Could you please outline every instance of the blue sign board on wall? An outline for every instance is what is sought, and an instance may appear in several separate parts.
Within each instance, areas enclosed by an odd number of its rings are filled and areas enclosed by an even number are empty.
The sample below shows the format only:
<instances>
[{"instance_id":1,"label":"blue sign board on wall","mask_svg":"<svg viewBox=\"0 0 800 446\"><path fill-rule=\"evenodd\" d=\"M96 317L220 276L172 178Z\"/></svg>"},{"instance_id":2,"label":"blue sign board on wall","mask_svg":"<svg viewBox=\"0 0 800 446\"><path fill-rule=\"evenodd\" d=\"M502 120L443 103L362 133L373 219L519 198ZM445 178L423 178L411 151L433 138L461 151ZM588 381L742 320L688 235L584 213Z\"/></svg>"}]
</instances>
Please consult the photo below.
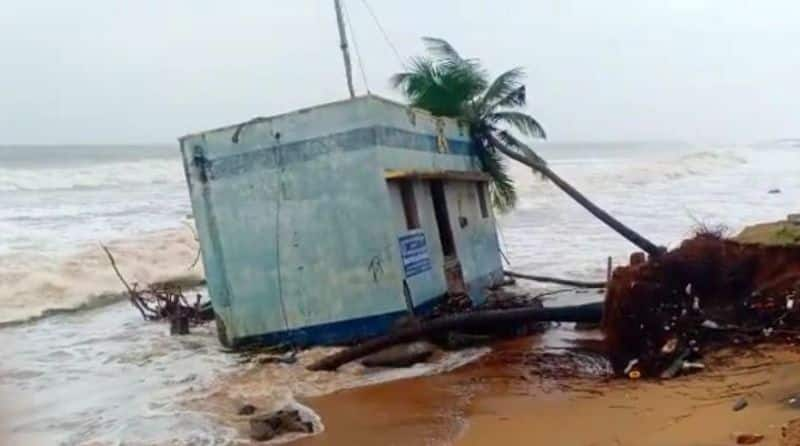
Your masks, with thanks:
<instances>
[{"instance_id":1,"label":"blue sign board on wall","mask_svg":"<svg viewBox=\"0 0 800 446\"><path fill-rule=\"evenodd\" d=\"M426 243L425 234L421 231L416 231L401 236L398 238L400 245L400 250L406 279L430 270L432 267Z\"/></svg>"}]
</instances>

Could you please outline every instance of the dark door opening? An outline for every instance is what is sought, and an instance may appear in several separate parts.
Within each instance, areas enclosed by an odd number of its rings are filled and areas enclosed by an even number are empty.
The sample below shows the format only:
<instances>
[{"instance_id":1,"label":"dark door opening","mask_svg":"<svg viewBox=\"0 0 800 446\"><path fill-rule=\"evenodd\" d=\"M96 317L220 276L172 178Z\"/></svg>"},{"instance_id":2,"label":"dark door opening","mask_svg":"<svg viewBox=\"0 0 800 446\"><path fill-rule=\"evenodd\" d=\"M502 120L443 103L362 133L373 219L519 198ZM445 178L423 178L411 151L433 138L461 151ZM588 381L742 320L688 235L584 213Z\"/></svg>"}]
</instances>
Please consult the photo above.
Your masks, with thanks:
<instances>
[{"instance_id":1,"label":"dark door opening","mask_svg":"<svg viewBox=\"0 0 800 446\"><path fill-rule=\"evenodd\" d=\"M442 180L431 180L430 187L438 230L443 253L445 257L455 257L455 246L447 208L447 204Z\"/></svg>"},{"instance_id":2,"label":"dark door opening","mask_svg":"<svg viewBox=\"0 0 800 446\"><path fill-rule=\"evenodd\" d=\"M447 209L447 204L443 182L440 180L432 180L430 183L430 188L441 245L444 257L444 270L447 289L448 293L452 295L462 294L466 292L466 288L460 264L457 258L453 234Z\"/></svg>"}]
</instances>

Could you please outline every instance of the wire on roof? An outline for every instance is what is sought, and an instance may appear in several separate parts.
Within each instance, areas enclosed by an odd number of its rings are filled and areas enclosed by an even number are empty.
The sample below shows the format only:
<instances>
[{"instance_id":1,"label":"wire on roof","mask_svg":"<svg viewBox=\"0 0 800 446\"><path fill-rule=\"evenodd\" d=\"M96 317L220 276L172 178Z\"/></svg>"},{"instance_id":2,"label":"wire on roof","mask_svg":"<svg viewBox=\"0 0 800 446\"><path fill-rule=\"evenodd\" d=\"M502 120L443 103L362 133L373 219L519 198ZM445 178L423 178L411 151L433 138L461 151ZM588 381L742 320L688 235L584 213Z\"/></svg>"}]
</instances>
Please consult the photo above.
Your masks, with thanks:
<instances>
[{"instance_id":1,"label":"wire on roof","mask_svg":"<svg viewBox=\"0 0 800 446\"><path fill-rule=\"evenodd\" d=\"M368 0L361 0L363 4L371 16L377 27L382 34L386 42L392 50L401 66L405 66L404 59L400 54L397 48L389 37L388 34L381 24L375 13L367 1Z\"/></svg>"}]
</instances>

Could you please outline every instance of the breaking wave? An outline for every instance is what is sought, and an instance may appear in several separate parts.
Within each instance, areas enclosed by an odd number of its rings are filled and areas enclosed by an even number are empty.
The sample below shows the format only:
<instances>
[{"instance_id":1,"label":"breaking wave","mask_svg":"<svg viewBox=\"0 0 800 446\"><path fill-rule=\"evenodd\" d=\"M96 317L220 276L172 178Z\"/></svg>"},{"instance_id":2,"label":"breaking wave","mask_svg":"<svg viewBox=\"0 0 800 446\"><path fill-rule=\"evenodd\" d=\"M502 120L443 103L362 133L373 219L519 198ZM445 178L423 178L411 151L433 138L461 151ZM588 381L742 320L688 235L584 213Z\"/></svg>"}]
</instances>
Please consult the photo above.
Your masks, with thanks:
<instances>
[{"instance_id":1,"label":"breaking wave","mask_svg":"<svg viewBox=\"0 0 800 446\"><path fill-rule=\"evenodd\" d=\"M589 191L599 188L641 186L654 183L715 174L723 170L738 167L749 163L745 152L730 150L705 150L671 156L634 157L622 158L607 157L568 159L551 164L553 170L579 189ZM531 175L530 169L518 163L510 162L509 169L513 178L518 181L522 192L525 196L521 202L533 197L534 201L528 204L535 205L537 195L543 199L556 191L555 187L536 175Z\"/></svg>"},{"instance_id":2,"label":"breaking wave","mask_svg":"<svg viewBox=\"0 0 800 446\"><path fill-rule=\"evenodd\" d=\"M669 180L674 180L692 176L703 176L718 172L720 170L739 166L748 163L746 158L732 151L702 151L681 156L676 159L658 160L634 164L627 171L623 171L618 177L629 184L641 185L664 179Z\"/></svg>"},{"instance_id":3,"label":"breaking wave","mask_svg":"<svg viewBox=\"0 0 800 446\"><path fill-rule=\"evenodd\" d=\"M63 167L15 168L0 168L0 192L55 190L74 189L104 188L127 185L158 184L165 184L185 181L182 166L180 160L174 159L146 159L135 161L126 161L98 164L85 164L77 166Z\"/></svg>"},{"instance_id":4,"label":"breaking wave","mask_svg":"<svg viewBox=\"0 0 800 446\"><path fill-rule=\"evenodd\" d=\"M27 251L0 255L0 326L59 312L93 307L118 300L123 290L99 245L87 245L67 255L38 253ZM590 191L598 188L638 186L658 181L672 181L687 177L707 175L748 163L741 153L730 150L705 150L671 157L599 158L567 159L553 164L553 169L579 189ZM0 169L0 191L41 190L65 188L106 187L119 185L184 182L180 161L175 159L147 159L67 168ZM191 232L186 227L156 232L108 243L123 273L130 281L142 284L175 280L198 284L203 280L202 266L198 264L192 270L188 270L197 253L197 244ZM529 169L517 163L510 163L512 176L519 180L521 208L535 207L559 193L554 186L531 175Z\"/></svg>"},{"instance_id":5,"label":"breaking wave","mask_svg":"<svg viewBox=\"0 0 800 446\"><path fill-rule=\"evenodd\" d=\"M29 320L55 313L94 307L119 300L123 296L124 288L110 266L107 258L99 245L85 246L74 253L63 256L51 256L29 253L0 256L0 322L0 326ZM148 233L131 239L112 241L106 244L113 254L120 270L129 282L143 285L159 282L178 282L188 287L201 285L204 276L201 262L189 269L197 254L198 245L191 231L185 228Z\"/></svg>"}]
</instances>

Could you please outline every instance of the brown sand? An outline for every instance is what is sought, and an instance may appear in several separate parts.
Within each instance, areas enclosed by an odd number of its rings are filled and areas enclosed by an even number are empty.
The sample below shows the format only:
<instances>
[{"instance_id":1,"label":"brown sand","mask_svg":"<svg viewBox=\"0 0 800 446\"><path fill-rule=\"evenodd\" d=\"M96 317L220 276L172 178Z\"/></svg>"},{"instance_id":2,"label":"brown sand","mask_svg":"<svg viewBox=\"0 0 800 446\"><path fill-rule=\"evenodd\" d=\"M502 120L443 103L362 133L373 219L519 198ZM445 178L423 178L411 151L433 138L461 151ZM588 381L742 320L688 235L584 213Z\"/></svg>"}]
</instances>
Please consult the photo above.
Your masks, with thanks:
<instances>
[{"instance_id":1,"label":"brown sand","mask_svg":"<svg viewBox=\"0 0 800 446\"><path fill-rule=\"evenodd\" d=\"M298 445L409 444L503 445L719 445L736 444L730 437L733 432L759 433L765 436L759 445L800 444L796 439L782 442L782 426L800 417L800 409L791 408L787 400L800 391L800 348L788 346L764 346L752 349L722 352L706 360L707 369L701 373L665 382L614 380L588 376L581 377L543 378L532 372L531 357L517 354L529 350L535 341L524 339L498 345L494 353L473 364L444 375L417 378L344 391L306 401L322 418L327 428L322 434L297 441ZM742 411L733 411L732 406L741 396L750 403Z\"/></svg>"}]
</instances>

